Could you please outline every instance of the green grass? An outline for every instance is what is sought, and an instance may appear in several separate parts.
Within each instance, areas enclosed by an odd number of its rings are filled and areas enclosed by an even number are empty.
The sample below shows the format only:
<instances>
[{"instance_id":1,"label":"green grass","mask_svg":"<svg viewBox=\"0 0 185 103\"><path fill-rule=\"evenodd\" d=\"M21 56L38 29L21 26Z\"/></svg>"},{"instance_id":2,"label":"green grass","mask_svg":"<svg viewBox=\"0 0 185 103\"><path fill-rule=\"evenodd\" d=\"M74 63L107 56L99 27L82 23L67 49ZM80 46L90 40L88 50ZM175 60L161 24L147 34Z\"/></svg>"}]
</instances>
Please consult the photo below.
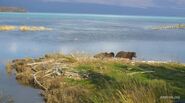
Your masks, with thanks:
<instances>
[{"instance_id":1,"label":"green grass","mask_svg":"<svg viewBox=\"0 0 185 103\"><path fill-rule=\"evenodd\" d=\"M81 86L84 89L86 89L92 93L88 94L87 93L89 102L98 103L110 103L110 101L113 103L119 103L117 102L123 103L127 102L128 103L145 103L149 102L153 103L157 102L166 103L171 102L169 99L165 100L161 100L160 97L163 96L180 96L183 101L185 99L184 94L185 96L184 87L185 83L184 79L183 79L185 75L184 72L184 66L176 64L168 63L170 64L156 64L154 65L139 63L135 65L121 63L107 62L109 63L101 62L99 63L87 63L78 65L78 66L74 68L81 73L85 73L89 74L89 78L86 80L80 80L66 79L66 82L72 86L77 85ZM155 71L152 73L148 73L140 74L140 73L133 75L127 75L130 73L137 72L141 72L144 71Z\"/></svg>"},{"instance_id":2,"label":"green grass","mask_svg":"<svg viewBox=\"0 0 185 103\"><path fill-rule=\"evenodd\" d=\"M98 66L94 66L94 64L88 64L78 65L77 69L84 72L88 72L93 75L92 76L88 81L90 81L88 85L92 85L96 87L96 91L95 96L92 96L94 100L98 103L104 102L107 103L111 100L111 101L117 103L115 102L131 102L146 103L150 101L152 103L151 101L164 102L166 103L170 101L168 100L161 100L160 97L163 96L180 96L181 100L185 100L185 66L179 64L173 63L149 64L143 63L139 63L135 65L126 64L120 63L102 63L101 66L105 68L100 70ZM140 72L143 71L155 71L151 73L140 73L130 76L127 74L134 72ZM135 98L130 98L130 101L127 97L128 95L137 96L139 96L134 99ZM123 101L118 97L123 94L124 99ZM141 101L137 101L138 98L141 98ZM146 92L150 90L150 93ZM128 90L130 94L127 93ZM134 94L131 93L136 93Z\"/></svg>"},{"instance_id":3,"label":"green grass","mask_svg":"<svg viewBox=\"0 0 185 103\"><path fill-rule=\"evenodd\" d=\"M173 63L145 63L135 62L134 64L130 62L117 59L96 59L88 57L82 57L77 58L72 56L67 56L61 55L55 54L57 55L46 55L45 59L50 59L54 58L57 62L65 63L70 67L70 71L74 71L82 76L87 73L88 77L85 79L74 79L63 76L53 77L49 77L45 79L41 79L42 83L49 89L44 91L43 95L47 103L107 103L173 103L174 101L185 101L185 67L183 64ZM26 81L32 79L27 75L34 71L28 71L31 69L20 68L16 68L21 70L18 74L22 74L26 75L24 79ZM180 100L178 98L177 100L168 98L164 99L161 99L161 96L180 96ZM20 67L19 65L16 67Z\"/></svg>"},{"instance_id":4,"label":"green grass","mask_svg":"<svg viewBox=\"0 0 185 103\"><path fill-rule=\"evenodd\" d=\"M153 79L163 80L167 82L167 83L171 85L171 88L173 92L174 97L175 96L180 96L181 98L181 99L185 100L185 66L181 66L178 64L170 63L172 64L164 64L156 65L152 65L142 64L138 66L145 69L147 69L152 70L156 72L149 74L145 75L143 75L147 78L152 80Z\"/></svg>"},{"instance_id":5,"label":"green grass","mask_svg":"<svg viewBox=\"0 0 185 103\"><path fill-rule=\"evenodd\" d=\"M117 102L126 103L124 102L131 103L145 103L149 102L151 103L155 103L155 101L163 103L167 103L171 101L169 100L163 100L165 101L160 100L160 96L181 96L181 99L184 99L184 91L178 90L179 89L184 89L183 86L185 83L182 77L185 74L181 74L175 73L173 72L169 69L166 70L166 64L165 64L157 69L150 65L149 64L145 65L141 64L134 66L129 64L115 63L102 63L100 67L96 65L92 64L85 64L79 65L76 69L82 72L87 72L90 74L90 78L87 80L80 81L76 82L75 80L71 81L76 84L81 84L84 88L90 86L90 85L96 89L93 89L94 93L90 97L92 102L99 103L110 103L110 101L113 103L119 103ZM127 75L130 73L135 72L145 71L146 70L151 70L155 71L154 73L144 74L138 74L131 76ZM169 82L169 78L173 78L172 82ZM174 79L173 76L177 76ZM100 68L104 68L102 69L100 71ZM131 95L131 97L128 96Z\"/></svg>"}]
</instances>

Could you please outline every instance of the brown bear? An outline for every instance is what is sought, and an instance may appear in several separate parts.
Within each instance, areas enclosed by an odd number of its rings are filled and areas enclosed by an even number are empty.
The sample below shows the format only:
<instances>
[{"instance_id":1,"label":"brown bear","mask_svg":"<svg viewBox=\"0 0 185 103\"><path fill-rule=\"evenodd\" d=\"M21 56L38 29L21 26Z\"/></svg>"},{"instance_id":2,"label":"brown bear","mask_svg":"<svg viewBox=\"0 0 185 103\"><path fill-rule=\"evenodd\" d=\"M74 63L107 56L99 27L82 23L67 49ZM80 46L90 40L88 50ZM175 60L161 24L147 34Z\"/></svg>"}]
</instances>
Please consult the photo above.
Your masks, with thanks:
<instances>
[{"instance_id":1,"label":"brown bear","mask_svg":"<svg viewBox=\"0 0 185 103\"><path fill-rule=\"evenodd\" d=\"M136 59L136 52L129 52L121 51L117 53L115 57L118 58L126 58L130 60L132 60L134 56Z\"/></svg>"},{"instance_id":2,"label":"brown bear","mask_svg":"<svg viewBox=\"0 0 185 103\"><path fill-rule=\"evenodd\" d=\"M108 52L105 52L97 54L93 57L96 58L113 58L114 57L114 53L113 52L107 53Z\"/></svg>"}]
</instances>

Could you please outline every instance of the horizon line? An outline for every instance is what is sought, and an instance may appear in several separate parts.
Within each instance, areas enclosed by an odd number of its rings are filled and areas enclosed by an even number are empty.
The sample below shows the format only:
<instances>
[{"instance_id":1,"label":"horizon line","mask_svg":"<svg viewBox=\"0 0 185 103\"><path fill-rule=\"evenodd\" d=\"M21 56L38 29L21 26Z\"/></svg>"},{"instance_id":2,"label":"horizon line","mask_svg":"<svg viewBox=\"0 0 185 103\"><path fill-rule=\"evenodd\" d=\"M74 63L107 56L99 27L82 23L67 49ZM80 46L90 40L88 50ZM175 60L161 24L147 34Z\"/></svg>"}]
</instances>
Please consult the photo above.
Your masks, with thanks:
<instances>
[{"instance_id":1,"label":"horizon line","mask_svg":"<svg viewBox=\"0 0 185 103\"><path fill-rule=\"evenodd\" d=\"M92 13L72 13L58 12L0 12L0 14L45 14L46 16L46 14L61 15L78 15L89 16L93 16L108 17L142 17L157 18L174 18L185 19L185 16L168 16L154 15L131 15L117 14L106 14Z\"/></svg>"}]
</instances>

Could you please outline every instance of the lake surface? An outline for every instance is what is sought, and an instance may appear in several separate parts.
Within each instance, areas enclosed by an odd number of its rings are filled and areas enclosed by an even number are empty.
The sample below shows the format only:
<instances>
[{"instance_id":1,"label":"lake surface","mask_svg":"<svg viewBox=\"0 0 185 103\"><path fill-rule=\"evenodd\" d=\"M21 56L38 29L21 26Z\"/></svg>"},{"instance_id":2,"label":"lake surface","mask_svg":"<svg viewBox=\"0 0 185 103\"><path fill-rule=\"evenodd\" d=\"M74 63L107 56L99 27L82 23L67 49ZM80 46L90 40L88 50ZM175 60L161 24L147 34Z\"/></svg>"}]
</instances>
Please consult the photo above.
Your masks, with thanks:
<instances>
[{"instance_id":1,"label":"lake surface","mask_svg":"<svg viewBox=\"0 0 185 103\"><path fill-rule=\"evenodd\" d=\"M73 53L78 52L92 54L92 55L98 52L109 51L117 52L122 50L127 51L135 51L137 54L138 60L156 60L175 61L185 63L185 29L163 30L153 30L149 27L164 25L185 24L185 18L181 17L157 17L135 16L125 16L103 15L79 14L60 14L38 13L0 13L0 25L11 25L20 26L24 25L29 26L43 26L54 29L52 31L32 32L10 31L1 31L0 34L0 91L4 91L8 95L12 96L16 103L35 103L39 103L43 102L41 97L38 96L39 90L19 85L15 80L14 77L7 77L5 70L5 64L9 61L16 58L31 57L35 57L44 55L46 53L62 52L65 53Z\"/></svg>"}]
</instances>

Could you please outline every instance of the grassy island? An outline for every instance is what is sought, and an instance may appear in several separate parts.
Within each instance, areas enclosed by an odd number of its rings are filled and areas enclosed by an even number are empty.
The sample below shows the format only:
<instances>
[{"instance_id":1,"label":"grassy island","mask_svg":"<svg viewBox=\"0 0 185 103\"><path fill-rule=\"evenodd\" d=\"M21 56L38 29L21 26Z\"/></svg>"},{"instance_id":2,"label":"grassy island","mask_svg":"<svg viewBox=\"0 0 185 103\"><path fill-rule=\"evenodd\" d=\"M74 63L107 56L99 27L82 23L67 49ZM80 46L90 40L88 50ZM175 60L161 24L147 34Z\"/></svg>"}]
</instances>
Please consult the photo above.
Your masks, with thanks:
<instances>
[{"instance_id":1,"label":"grassy island","mask_svg":"<svg viewBox=\"0 0 185 103\"><path fill-rule=\"evenodd\" d=\"M13 7L4 7L0 6L0 12L25 12L27 11L23 8Z\"/></svg>"},{"instance_id":2,"label":"grassy island","mask_svg":"<svg viewBox=\"0 0 185 103\"><path fill-rule=\"evenodd\" d=\"M20 26L6 25L0 25L0 31L13 31L17 30L18 31L24 32L33 31L31 32L40 31L50 31L53 29L42 26Z\"/></svg>"},{"instance_id":3,"label":"grassy island","mask_svg":"<svg viewBox=\"0 0 185 103\"><path fill-rule=\"evenodd\" d=\"M153 27L150 29L156 30L160 30L173 29L185 29L185 24L177 24L175 25L166 25Z\"/></svg>"},{"instance_id":4,"label":"grassy island","mask_svg":"<svg viewBox=\"0 0 185 103\"><path fill-rule=\"evenodd\" d=\"M41 96L43 96L46 103L172 103L175 101L185 101L185 65L183 64L169 62L151 62L133 61L124 59L112 58L106 58L102 59L96 58L86 55L79 54L74 55L52 54L48 54L44 56L39 58L30 58L18 59L14 60L7 65L7 72L12 73L15 69L16 80L22 84L42 89Z\"/></svg>"}]
</instances>

